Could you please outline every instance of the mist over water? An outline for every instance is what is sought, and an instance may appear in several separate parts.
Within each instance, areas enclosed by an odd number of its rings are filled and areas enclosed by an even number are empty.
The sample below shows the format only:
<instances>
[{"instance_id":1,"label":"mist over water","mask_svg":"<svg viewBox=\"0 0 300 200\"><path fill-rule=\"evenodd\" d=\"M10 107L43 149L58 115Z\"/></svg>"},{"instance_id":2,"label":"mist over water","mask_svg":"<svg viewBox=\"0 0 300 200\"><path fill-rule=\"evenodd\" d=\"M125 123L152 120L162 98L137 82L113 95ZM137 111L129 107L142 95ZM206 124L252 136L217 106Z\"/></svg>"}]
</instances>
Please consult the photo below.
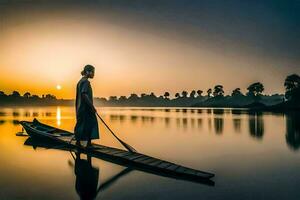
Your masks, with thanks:
<instances>
[{"instance_id":1,"label":"mist over water","mask_svg":"<svg viewBox=\"0 0 300 200\"><path fill-rule=\"evenodd\" d=\"M111 128L125 141L142 153L201 170L212 172L216 174L214 187L162 177L134 170L123 176L97 194L97 199L181 199L185 198L192 199L299 199L300 195L298 188L299 184L300 150L300 138L299 113L282 114L250 112L246 110L231 109L191 108L102 108L98 107L98 111ZM73 159L70 153L66 151L36 147L24 144L28 137L18 137L14 134L22 130L18 120L26 120L30 121L36 118L41 122L74 132L75 114L73 107L15 107L15 108L0 108L0 176L0 199L79 199L80 191L77 185ZM96 158L92 158L92 167L99 173L98 186L113 177L125 168ZM102 124L100 124L100 139L95 143L122 148L112 137Z\"/></svg>"}]
</instances>

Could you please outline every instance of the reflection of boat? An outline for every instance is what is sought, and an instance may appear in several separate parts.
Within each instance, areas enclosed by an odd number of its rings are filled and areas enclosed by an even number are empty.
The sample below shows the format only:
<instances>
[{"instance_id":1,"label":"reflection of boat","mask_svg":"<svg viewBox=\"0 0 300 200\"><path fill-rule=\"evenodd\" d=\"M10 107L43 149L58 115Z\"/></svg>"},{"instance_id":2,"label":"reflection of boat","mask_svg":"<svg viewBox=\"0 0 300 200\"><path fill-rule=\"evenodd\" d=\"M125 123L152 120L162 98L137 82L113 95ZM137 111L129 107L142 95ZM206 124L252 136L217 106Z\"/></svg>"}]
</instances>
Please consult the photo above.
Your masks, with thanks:
<instances>
[{"instance_id":1,"label":"reflection of boat","mask_svg":"<svg viewBox=\"0 0 300 200\"><path fill-rule=\"evenodd\" d=\"M49 146L49 148L56 148L68 150L73 151L79 151L87 154L91 156L100 158L108 161L135 169L163 176L203 183L210 185L214 185L214 182L209 179L215 176L214 174L193 169L182 166L166 161L155 158L142 154L134 152L130 152L123 150L119 149L96 144L93 144L93 148L87 148L76 145L72 139L74 134L64 130L58 129L54 127L46 125L41 123L35 119L33 122L21 121L20 123L24 128L29 136L43 141L44 146ZM57 145L50 145L55 144Z\"/></svg>"}]
</instances>

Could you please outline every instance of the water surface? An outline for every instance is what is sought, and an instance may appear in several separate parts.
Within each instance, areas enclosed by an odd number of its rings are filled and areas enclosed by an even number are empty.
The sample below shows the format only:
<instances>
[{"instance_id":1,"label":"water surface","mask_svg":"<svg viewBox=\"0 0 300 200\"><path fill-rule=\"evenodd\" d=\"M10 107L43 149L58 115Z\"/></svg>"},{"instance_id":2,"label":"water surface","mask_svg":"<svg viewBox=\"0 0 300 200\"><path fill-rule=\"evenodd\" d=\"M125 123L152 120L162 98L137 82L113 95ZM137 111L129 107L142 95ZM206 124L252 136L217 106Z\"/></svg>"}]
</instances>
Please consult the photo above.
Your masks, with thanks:
<instances>
[{"instance_id":1,"label":"water surface","mask_svg":"<svg viewBox=\"0 0 300 200\"><path fill-rule=\"evenodd\" d=\"M99 113L109 125L120 137L133 146L140 152L156 157L197 169L215 173L215 187L158 176L134 170L120 176L109 184L105 183L126 168L121 166L95 158L90 158L93 168L92 172L96 177L96 187L105 186L95 195L97 199L299 199L300 171L300 131L299 114L251 113L245 110L225 109L158 108L98 108ZM0 199L79 199L84 196L85 189L78 183L78 171L74 170L75 162L70 152L55 149L35 148L24 144L28 137L18 137L14 134L22 130L17 120L31 120L36 118L45 123L64 129L72 131L75 124L75 118L74 107L46 107L22 108L0 108ZM104 127L100 124L101 139L94 142L106 145L122 148ZM81 158L87 159L85 155Z\"/></svg>"}]
</instances>

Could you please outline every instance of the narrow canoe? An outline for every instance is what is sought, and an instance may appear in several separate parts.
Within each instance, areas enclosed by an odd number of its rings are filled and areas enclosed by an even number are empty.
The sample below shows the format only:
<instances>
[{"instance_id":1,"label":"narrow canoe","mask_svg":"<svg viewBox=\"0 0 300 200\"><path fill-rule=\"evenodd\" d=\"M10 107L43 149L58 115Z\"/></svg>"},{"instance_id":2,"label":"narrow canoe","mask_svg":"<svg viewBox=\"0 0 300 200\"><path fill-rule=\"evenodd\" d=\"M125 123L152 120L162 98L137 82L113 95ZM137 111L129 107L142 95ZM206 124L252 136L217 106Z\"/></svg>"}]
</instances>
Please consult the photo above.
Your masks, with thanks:
<instances>
[{"instance_id":1,"label":"narrow canoe","mask_svg":"<svg viewBox=\"0 0 300 200\"><path fill-rule=\"evenodd\" d=\"M121 165L142 171L162 176L170 177L172 178L186 180L202 183L209 185L214 185L214 183L211 179L214 175L214 174L193 169L179 165L163 160L159 159L139 153L135 152L131 152L115 148L97 144L93 144L93 148L86 148L81 146L77 146L74 140L72 140L74 134L70 132L47 125L42 123L35 119L34 118L33 122L25 121L21 121L20 123L26 131L29 136L34 139L41 141L47 145L47 143L55 143L59 144L61 149L65 150L67 149L73 151L80 151L89 155Z\"/></svg>"}]
</instances>

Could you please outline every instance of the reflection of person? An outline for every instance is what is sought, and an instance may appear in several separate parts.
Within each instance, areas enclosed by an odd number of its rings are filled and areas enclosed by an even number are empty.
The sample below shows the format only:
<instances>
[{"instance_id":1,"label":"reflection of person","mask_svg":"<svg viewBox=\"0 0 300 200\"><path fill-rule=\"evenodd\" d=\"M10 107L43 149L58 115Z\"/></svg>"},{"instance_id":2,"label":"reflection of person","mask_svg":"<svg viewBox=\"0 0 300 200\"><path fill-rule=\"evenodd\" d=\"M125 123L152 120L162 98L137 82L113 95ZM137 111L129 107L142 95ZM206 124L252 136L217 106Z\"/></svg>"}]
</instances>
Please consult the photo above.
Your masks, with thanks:
<instances>
[{"instance_id":1,"label":"reflection of person","mask_svg":"<svg viewBox=\"0 0 300 200\"><path fill-rule=\"evenodd\" d=\"M98 125L96 115L95 116L96 110L93 105L93 98L92 89L90 83L88 79L94 77L95 69L92 65L86 65L81 73L82 77L77 85L76 96L76 116L77 122L75 127L75 131L76 144L80 146L80 141L88 141L87 146L91 146L91 139L99 139Z\"/></svg>"},{"instance_id":2,"label":"reflection of person","mask_svg":"<svg viewBox=\"0 0 300 200\"><path fill-rule=\"evenodd\" d=\"M97 196L98 190L97 186L98 186L99 173L99 169L92 167L91 158L92 157L88 156L87 160L83 159L80 158L80 153L76 153L75 165L76 185L75 184L76 190L77 192L80 197L80 199L89 200L89 199L93 199Z\"/></svg>"}]
</instances>

